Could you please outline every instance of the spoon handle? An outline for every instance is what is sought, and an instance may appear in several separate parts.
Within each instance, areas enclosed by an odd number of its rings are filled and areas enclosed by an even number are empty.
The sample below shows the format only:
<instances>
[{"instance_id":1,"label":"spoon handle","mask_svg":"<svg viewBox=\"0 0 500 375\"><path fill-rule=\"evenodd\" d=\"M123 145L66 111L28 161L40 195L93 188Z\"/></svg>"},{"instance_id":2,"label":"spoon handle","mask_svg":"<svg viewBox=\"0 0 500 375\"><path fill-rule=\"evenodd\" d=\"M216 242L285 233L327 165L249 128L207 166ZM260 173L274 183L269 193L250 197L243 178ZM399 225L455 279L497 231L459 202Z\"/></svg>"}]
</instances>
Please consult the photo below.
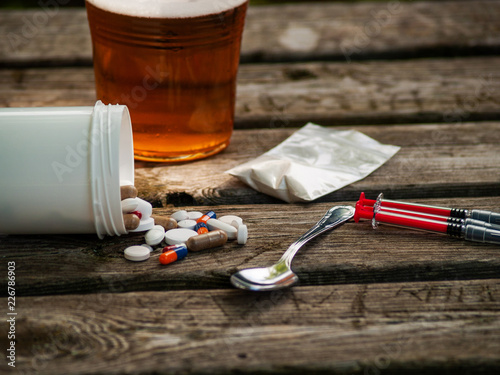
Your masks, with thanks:
<instances>
[{"instance_id":1,"label":"spoon handle","mask_svg":"<svg viewBox=\"0 0 500 375\"><path fill-rule=\"evenodd\" d=\"M337 227L344 223L353 217L355 211L353 207L349 206L335 206L326 212L326 214L319 221L288 248L281 258L279 262L285 262L290 269L293 258L299 249L307 242L313 238L326 231Z\"/></svg>"}]
</instances>

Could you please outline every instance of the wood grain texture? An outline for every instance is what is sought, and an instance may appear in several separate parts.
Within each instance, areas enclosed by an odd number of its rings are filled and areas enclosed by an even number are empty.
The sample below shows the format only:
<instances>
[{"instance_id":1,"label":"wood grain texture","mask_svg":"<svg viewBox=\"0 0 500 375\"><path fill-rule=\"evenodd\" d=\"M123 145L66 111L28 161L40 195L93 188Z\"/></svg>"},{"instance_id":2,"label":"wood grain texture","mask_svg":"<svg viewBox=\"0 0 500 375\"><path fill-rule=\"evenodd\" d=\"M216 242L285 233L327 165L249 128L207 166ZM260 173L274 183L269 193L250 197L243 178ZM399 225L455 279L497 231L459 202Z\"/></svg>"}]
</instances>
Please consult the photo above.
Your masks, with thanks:
<instances>
[{"instance_id":1,"label":"wood grain texture","mask_svg":"<svg viewBox=\"0 0 500 375\"><path fill-rule=\"evenodd\" d=\"M477 374L494 373L500 364L500 279L489 280L371 284L299 287L271 293L252 293L235 290L124 293L38 297L25 297L19 301L17 360L16 370L28 374L155 374L312 373L360 374L375 373ZM6 335L0 335L0 346L6 347ZM5 331L8 323L1 321L0 330Z\"/></svg>"},{"instance_id":2,"label":"wood grain texture","mask_svg":"<svg viewBox=\"0 0 500 375\"><path fill-rule=\"evenodd\" d=\"M397 145L403 147L394 157L366 178L320 198L319 201L353 200L358 198L360 190L376 195L380 192L386 192L397 198L480 196L498 195L500 185L497 170L500 160L500 122L481 122L479 123L349 127L372 137L382 143ZM285 140L295 129L266 130L265 137L260 130L235 130L231 144L226 151L210 159L182 165L156 165L148 163L136 163L137 186L142 196L157 206L178 205L210 205L260 203L278 203L277 199L255 191L234 177L224 173L228 169L253 159Z\"/></svg>"},{"instance_id":3,"label":"wood grain texture","mask_svg":"<svg viewBox=\"0 0 500 375\"><path fill-rule=\"evenodd\" d=\"M311 121L326 125L375 124L397 124L409 122L458 122L482 120L500 120L500 57L482 57L481 58L429 59L402 61L376 61L350 64L342 63L254 64L242 65L239 72L236 105L236 128L277 128L299 126ZM0 70L0 107L12 107L92 105L95 101L94 76L91 68L8 69ZM133 109L134 103L124 103Z\"/></svg>"},{"instance_id":4,"label":"wood grain texture","mask_svg":"<svg viewBox=\"0 0 500 375\"><path fill-rule=\"evenodd\" d=\"M123 259L125 247L144 243L143 233L98 240L95 235L0 236L0 259L16 263L16 368L9 372L20 374L364 374L496 374L500 368L500 259L498 246L474 243L441 235L384 226L375 231L368 222L349 223L308 243L297 255L292 265L301 282L291 289L270 293L249 293L233 288L228 277L240 269L270 265L277 261L289 245L313 225L334 204L354 204L362 190L372 199L382 190L388 197L442 206L500 210L500 53L500 1L410 1L313 3L251 7L244 36L236 106L236 128L229 149L211 158L187 164L168 165L136 162L136 182L141 196L154 204L155 214L168 215L181 208L242 216L250 232L246 246L230 242L221 247L190 254L183 260L165 267L158 263L159 249L146 262L134 263ZM59 8L0 12L0 107L94 105L95 97L90 38L85 11ZM309 204L286 204L251 189L223 171L258 156L278 144L308 121L341 129L357 129L383 143L399 145L402 151L368 177ZM8 349L8 322L0 320L0 348ZM0 276L0 303L7 307L7 277Z\"/></svg>"},{"instance_id":5,"label":"wood grain texture","mask_svg":"<svg viewBox=\"0 0 500 375\"><path fill-rule=\"evenodd\" d=\"M234 214L242 217L248 226L250 238L244 247L231 241L222 247L191 254L184 260L167 266L160 265L157 259L161 251L156 251L148 261L139 263L124 260L123 251L127 246L145 243L143 233L99 240L94 235L10 236L0 238L1 256L16 262L17 293L22 296L31 295L119 292L144 290L162 290L230 288L229 276L240 269L270 265L276 262L289 245L316 223L332 205L330 202L306 205L256 205L212 207L219 215ZM349 223L336 230L310 242L295 258L293 267L303 285L348 284L355 283L500 278L500 262L498 246L468 242L442 235L385 227L375 232L367 221L356 224ZM500 212L500 197L489 198L429 200L423 202L445 206L496 210ZM7 293L6 278L0 281L0 295ZM154 210L159 214L171 214L176 208ZM203 212L210 207L193 207Z\"/></svg>"},{"instance_id":6,"label":"wood grain texture","mask_svg":"<svg viewBox=\"0 0 500 375\"><path fill-rule=\"evenodd\" d=\"M449 1L445 2L425 1L404 2L391 1L355 3L345 2L330 4L321 3L280 5L249 8L242 48L242 61L289 61L323 59L353 60L362 58L466 55L498 53L500 44L500 27L497 21L500 11L500 4L495 1ZM85 11L80 9L68 9L59 6L49 9L42 7L29 11L0 11L0 65L6 66L21 65L25 66L91 64L91 42Z\"/></svg>"}]
</instances>

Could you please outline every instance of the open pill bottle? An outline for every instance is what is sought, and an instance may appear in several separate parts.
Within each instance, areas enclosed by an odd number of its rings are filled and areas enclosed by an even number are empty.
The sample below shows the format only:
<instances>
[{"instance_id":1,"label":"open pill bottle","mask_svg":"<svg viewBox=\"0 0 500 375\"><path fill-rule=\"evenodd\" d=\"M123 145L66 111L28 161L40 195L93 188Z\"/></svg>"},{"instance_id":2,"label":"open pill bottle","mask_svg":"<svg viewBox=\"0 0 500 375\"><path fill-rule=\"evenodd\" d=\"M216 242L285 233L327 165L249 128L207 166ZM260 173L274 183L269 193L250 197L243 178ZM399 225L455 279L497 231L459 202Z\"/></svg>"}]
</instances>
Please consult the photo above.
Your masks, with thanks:
<instances>
[{"instance_id":1,"label":"open pill bottle","mask_svg":"<svg viewBox=\"0 0 500 375\"><path fill-rule=\"evenodd\" d=\"M92 107L0 108L0 213L0 234L38 234L95 233L100 237L127 234L121 210L120 185L121 179L134 184L133 143L131 121L127 107L122 105L105 105L99 101Z\"/></svg>"}]
</instances>

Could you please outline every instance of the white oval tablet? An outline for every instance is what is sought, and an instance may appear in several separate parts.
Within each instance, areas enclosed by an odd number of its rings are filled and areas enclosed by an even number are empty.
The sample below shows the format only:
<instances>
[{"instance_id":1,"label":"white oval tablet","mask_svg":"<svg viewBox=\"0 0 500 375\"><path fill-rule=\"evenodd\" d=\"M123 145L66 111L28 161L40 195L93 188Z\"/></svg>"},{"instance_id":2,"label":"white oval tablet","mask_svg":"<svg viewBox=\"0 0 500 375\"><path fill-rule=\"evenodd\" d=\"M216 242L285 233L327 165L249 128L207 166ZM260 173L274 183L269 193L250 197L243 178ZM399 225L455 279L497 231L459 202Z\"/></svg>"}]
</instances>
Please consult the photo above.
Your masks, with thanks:
<instances>
[{"instance_id":1,"label":"white oval tablet","mask_svg":"<svg viewBox=\"0 0 500 375\"><path fill-rule=\"evenodd\" d=\"M238 228L237 239L237 243L242 245L246 244L248 237L248 231L247 226L242 224Z\"/></svg>"},{"instance_id":2,"label":"white oval tablet","mask_svg":"<svg viewBox=\"0 0 500 375\"><path fill-rule=\"evenodd\" d=\"M217 219L228 224L233 225L232 222L235 221L240 225L244 223L243 222L242 218L234 215L225 215Z\"/></svg>"},{"instance_id":3,"label":"white oval tablet","mask_svg":"<svg viewBox=\"0 0 500 375\"><path fill-rule=\"evenodd\" d=\"M140 232L147 231L153 228L154 226L154 219L151 217L144 219L144 216L143 219L140 220L140 224L139 225L136 229L132 230L129 230L129 232Z\"/></svg>"},{"instance_id":4,"label":"white oval tablet","mask_svg":"<svg viewBox=\"0 0 500 375\"><path fill-rule=\"evenodd\" d=\"M136 210L139 204L139 202L137 198L127 198L121 201L121 203L122 213L128 213L132 212Z\"/></svg>"},{"instance_id":5,"label":"white oval tablet","mask_svg":"<svg viewBox=\"0 0 500 375\"><path fill-rule=\"evenodd\" d=\"M222 230L227 233L228 239L228 240L232 240L236 239L237 235L237 229L231 225L221 221L217 219L209 219L207 222L208 229L211 231L216 230Z\"/></svg>"},{"instance_id":6,"label":"white oval tablet","mask_svg":"<svg viewBox=\"0 0 500 375\"><path fill-rule=\"evenodd\" d=\"M165 240L168 245L173 245L187 242L188 239L199 234L196 231L184 228L176 228L170 230L165 233Z\"/></svg>"},{"instance_id":7,"label":"white oval tablet","mask_svg":"<svg viewBox=\"0 0 500 375\"><path fill-rule=\"evenodd\" d=\"M137 245L133 246L130 246L124 250L124 255L127 260L134 261L142 261L146 260L150 257L150 253L149 249L143 246Z\"/></svg>"},{"instance_id":8,"label":"white oval tablet","mask_svg":"<svg viewBox=\"0 0 500 375\"><path fill-rule=\"evenodd\" d=\"M178 222L183 220L187 220L189 217L187 211L183 210L179 210L172 214L171 217L175 219Z\"/></svg>"},{"instance_id":9,"label":"white oval tablet","mask_svg":"<svg viewBox=\"0 0 500 375\"><path fill-rule=\"evenodd\" d=\"M147 244L153 246L155 246L159 244L163 241L165 233L165 231L153 227L152 229L148 231L145 235L145 239Z\"/></svg>"},{"instance_id":10,"label":"white oval tablet","mask_svg":"<svg viewBox=\"0 0 500 375\"><path fill-rule=\"evenodd\" d=\"M152 205L148 202L140 198L135 198L138 202L137 210L141 212L143 221L144 220L150 218L150 217L152 214Z\"/></svg>"},{"instance_id":11,"label":"white oval tablet","mask_svg":"<svg viewBox=\"0 0 500 375\"><path fill-rule=\"evenodd\" d=\"M183 220L177 223L178 228L184 228L194 230L194 229L196 225L197 224L195 220L186 219L188 220Z\"/></svg>"},{"instance_id":12,"label":"white oval tablet","mask_svg":"<svg viewBox=\"0 0 500 375\"><path fill-rule=\"evenodd\" d=\"M187 212L188 216L188 219L191 220L195 220L195 221L203 216L203 213L198 211L189 211Z\"/></svg>"}]
</instances>

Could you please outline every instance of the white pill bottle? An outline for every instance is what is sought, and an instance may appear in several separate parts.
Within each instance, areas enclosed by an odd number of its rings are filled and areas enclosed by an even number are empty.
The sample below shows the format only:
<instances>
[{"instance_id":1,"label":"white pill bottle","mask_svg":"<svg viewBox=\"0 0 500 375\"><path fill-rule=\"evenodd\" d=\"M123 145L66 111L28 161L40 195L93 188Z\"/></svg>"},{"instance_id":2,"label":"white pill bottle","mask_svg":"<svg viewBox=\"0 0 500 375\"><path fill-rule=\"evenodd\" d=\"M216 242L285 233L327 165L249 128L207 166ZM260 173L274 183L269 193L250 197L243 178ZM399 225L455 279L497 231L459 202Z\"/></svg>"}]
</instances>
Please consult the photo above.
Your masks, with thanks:
<instances>
[{"instance_id":1,"label":"white pill bottle","mask_svg":"<svg viewBox=\"0 0 500 375\"><path fill-rule=\"evenodd\" d=\"M124 180L134 184L133 142L130 116L127 107L122 105L105 105L99 101L92 107L0 108L0 234L38 234L95 233L100 237L127 234L121 210L120 181Z\"/></svg>"}]
</instances>

